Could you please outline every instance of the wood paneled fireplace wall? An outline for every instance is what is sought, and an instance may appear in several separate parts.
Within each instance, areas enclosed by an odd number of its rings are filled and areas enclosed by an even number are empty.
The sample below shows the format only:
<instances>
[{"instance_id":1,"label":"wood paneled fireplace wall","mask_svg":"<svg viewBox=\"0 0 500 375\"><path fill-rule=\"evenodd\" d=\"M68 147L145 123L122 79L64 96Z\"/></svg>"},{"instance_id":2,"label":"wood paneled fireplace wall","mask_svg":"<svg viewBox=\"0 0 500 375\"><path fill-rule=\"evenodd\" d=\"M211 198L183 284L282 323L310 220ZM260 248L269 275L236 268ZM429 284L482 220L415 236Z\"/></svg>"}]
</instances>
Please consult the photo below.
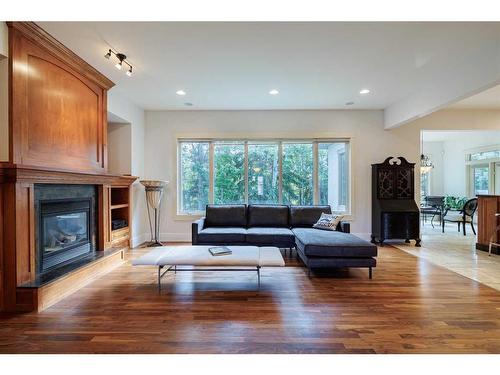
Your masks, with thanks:
<instances>
[{"instance_id":1,"label":"wood paneled fireplace wall","mask_svg":"<svg viewBox=\"0 0 500 375\"><path fill-rule=\"evenodd\" d=\"M35 283L37 273L35 187L47 185L92 185L95 190L95 228L91 228L95 237L95 251L103 254L116 248L129 246L130 230L130 186L137 178L130 176L115 176L107 173L107 91L113 86L112 82L35 24L31 22L9 22L9 161L0 163L0 310L19 311L39 310L48 306L47 298L66 294L64 280L42 286ZM129 221L127 231L121 230L119 240L115 238L111 226L113 189L119 189L121 199L121 216ZM86 267L86 275L92 274L92 270ZM122 256L111 259L121 260Z\"/></svg>"}]
</instances>

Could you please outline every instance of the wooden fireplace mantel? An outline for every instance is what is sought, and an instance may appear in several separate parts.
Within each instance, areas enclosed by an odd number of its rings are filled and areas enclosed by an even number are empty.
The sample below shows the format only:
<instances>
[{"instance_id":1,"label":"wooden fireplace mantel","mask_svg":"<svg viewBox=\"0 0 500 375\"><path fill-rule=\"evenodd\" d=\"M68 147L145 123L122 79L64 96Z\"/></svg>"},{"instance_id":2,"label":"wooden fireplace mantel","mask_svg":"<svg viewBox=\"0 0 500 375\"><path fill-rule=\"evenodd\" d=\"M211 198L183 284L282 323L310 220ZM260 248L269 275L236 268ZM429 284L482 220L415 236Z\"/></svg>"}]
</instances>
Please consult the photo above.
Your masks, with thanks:
<instances>
[{"instance_id":1,"label":"wooden fireplace mantel","mask_svg":"<svg viewBox=\"0 0 500 375\"><path fill-rule=\"evenodd\" d=\"M104 173L100 173L81 171L75 171L37 166L20 165L6 162L0 162L0 183L5 182L45 183L68 184L88 184L99 185L122 186L129 186L138 178L134 176L127 176Z\"/></svg>"}]
</instances>

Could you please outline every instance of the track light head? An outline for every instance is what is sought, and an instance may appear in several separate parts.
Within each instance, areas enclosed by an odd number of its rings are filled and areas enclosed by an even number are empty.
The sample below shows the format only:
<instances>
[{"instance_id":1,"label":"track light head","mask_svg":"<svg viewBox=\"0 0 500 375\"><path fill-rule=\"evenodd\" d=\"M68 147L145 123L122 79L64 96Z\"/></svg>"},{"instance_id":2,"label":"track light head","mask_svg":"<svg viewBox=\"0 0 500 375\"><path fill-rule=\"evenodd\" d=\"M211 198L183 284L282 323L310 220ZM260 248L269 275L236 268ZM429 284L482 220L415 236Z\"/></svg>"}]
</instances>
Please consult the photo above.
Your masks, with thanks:
<instances>
[{"instance_id":1,"label":"track light head","mask_svg":"<svg viewBox=\"0 0 500 375\"><path fill-rule=\"evenodd\" d=\"M132 65L128 62L126 60L126 55L119 53L114 52L112 49L109 49L107 53L103 56L107 59L111 59L109 58L113 55L115 55L118 60L118 61L115 65L115 66L118 70L122 70L123 65L124 63L127 67L128 65L128 70L126 71L126 75L130 77L132 76L133 70Z\"/></svg>"},{"instance_id":2,"label":"track light head","mask_svg":"<svg viewBox=\"0 0 500 375\"><path fill-rule=\"evenodd\" d=\"M117 53L116 56L118 58L119 62L116 64L115 65L116 68L120 70L122 69L123 62L126 58L126 55L119 53Z\"/></svg>"}]
</instances>

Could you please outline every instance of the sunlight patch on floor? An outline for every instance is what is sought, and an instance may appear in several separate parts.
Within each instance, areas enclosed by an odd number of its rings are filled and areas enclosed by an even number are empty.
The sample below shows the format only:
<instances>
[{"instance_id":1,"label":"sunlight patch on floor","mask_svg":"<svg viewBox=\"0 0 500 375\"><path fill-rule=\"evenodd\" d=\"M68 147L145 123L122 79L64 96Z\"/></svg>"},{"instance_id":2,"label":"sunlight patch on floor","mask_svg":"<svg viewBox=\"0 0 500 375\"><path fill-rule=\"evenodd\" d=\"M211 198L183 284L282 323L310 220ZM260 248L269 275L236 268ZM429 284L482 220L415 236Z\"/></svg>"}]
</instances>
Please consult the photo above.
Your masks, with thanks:
<instances>
[{"instance_id":1,"label":"sunlight patch on floor","mask_svg":"<svg viewBox=\"0 0 500 375\"><path fill-rule=\"evenodd\" d=\"M447 225L445 229L445 233L441 233L441 229L438 224L434 228L428 223L422 227L422 248L415 247L414 244L406 244L403 242L390 242L391 245L413 255L427 260L435 264L446 268L461 275L482 283L495 289L500 290L500 255L493 255L489 256L486 252L480 251L475 249L476 238L471 232L464 236L462 232L458 232L455 225Z\"/></svg>"}]
</instances>

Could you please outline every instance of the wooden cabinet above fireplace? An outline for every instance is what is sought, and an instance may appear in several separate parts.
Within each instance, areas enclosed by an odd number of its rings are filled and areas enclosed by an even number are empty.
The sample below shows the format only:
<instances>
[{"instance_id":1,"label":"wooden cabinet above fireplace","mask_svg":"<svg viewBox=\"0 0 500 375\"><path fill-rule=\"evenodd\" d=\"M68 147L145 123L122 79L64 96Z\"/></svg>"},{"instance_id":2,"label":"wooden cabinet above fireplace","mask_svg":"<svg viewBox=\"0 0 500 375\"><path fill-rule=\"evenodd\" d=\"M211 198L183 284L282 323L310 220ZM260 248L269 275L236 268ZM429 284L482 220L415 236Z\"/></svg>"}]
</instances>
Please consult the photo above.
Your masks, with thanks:
<instances>
[{"instance_id":1,"label":"wooden cabinet above fireplace","mask_svg":"<svg viewBox=\"0 0 500 375\"><path fill-rule=\"evenodd\" d=\"M107 134L106 103L107 91L114 84L35 24L27 22L9 22L10 71L10 142L9 146L10 162L15 164L59 168L74 171L86 171L105 172L107 167Z\"/></svg>"}]
</instances>

